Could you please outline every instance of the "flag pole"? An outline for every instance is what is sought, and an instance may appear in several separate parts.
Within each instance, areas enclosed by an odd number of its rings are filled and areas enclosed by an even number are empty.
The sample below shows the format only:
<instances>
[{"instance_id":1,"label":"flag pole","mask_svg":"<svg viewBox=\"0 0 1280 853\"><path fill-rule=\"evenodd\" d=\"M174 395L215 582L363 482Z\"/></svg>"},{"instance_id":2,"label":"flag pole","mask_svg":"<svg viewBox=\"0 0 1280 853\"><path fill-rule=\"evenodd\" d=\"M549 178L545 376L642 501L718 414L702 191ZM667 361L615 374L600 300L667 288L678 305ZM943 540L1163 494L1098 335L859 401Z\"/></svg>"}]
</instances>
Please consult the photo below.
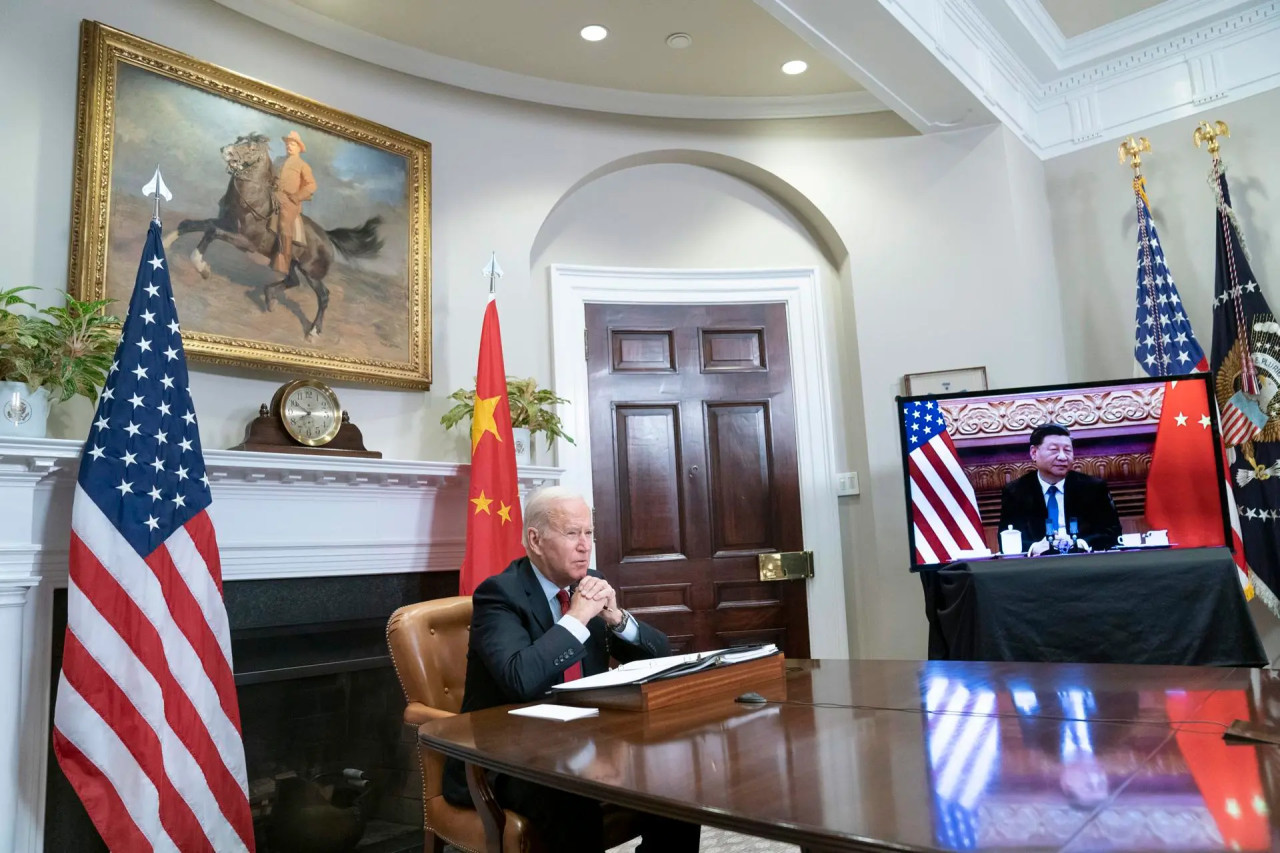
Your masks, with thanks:
<instances>
[{"instance_id":1,"label":"flag pole","mask_svg":"<svg viewBox=\"0 0 1280 853\"><path fill-rule=\"evenodd\" d=\"M503 271L496 257L496 251L492 251L490 260L481 273L489 278L489 292L491 297L494 296L496 288L496 280L503 276Z\"/></svg>"},{"instance_id":2,"label":"flag pole","mask_svg":"<svg viewBox=\"0 0 1280 853\"><path fill-rule=\"evenodd\" d=\"M154 206L153 221L160 224L160 200L162 196L167 201L171 201L173 196L165 184L158 163L153 176L141 191L145 198L149 196L154 197Z\"/></svg>"},{"instance_id":3,"label":"flag pole","mask_svg":"<svg viewBox=\"0 0 1280 853\"><path fill-rule=\"evenodd\" d=\"M1132 184L1135 195L1135 205L1138 229L1138 241L1142 256L1142 275L1141 280L1149 309L1155 315L1159 298L1156 281L1148 219L1150 215L1150 203L1145 191L1145 179L1141 172L1141 154L1151 152L1149 138L1130 136L1119 145L1118 152L1120 164L1129 164L1134 174ZM1156 375L1168 376L1171 368L1171 359L1166 361L1166 338L1162 323L1156 322L1152 327Z\"/></svg>"}]
</instances>

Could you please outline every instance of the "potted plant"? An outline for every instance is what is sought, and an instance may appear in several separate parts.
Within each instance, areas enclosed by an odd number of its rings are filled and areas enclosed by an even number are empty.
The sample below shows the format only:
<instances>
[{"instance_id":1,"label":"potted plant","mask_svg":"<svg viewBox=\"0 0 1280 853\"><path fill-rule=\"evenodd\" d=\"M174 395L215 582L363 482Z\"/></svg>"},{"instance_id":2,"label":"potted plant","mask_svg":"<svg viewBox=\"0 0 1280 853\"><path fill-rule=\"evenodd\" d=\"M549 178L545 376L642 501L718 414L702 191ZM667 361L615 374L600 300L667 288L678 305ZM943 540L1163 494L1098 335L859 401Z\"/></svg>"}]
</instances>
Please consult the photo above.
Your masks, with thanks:
<instances>
[{"instance_id":1,"label":"potted plant","mask_svg":"<svg viewBox=\"0 0 1280 853\"><path fill-rule=\"evenodd\" d=\"M94 400L105 381L119 338L119 320L102 312L112 299L81 301L66 293L63 305L39 309L21 295L34 287L19 287L0 291L0 434L18 434L34 437L44 437L50 401L63 402L78 395Z\"/></svg>"},{"instance_id":2,"label":"potted plant","mask_svg":"<svg viewBox=\"0 0 1280 853\"><path fill-rule=\"evenodd\" d=\"M513 438L517 446L517 464L530 464L533 434L544 433L548 450L558 437L574 444L572 437L564 432L561 418L549 407L569 402L549 389L539 388L534 377L522 378L507 376L507 395L511 415ZM448 397L457 402L441 419L441 424L449 430L464 420L470 421L474 410L475 389L459 388Z\"/></svg>"}]
</instances>

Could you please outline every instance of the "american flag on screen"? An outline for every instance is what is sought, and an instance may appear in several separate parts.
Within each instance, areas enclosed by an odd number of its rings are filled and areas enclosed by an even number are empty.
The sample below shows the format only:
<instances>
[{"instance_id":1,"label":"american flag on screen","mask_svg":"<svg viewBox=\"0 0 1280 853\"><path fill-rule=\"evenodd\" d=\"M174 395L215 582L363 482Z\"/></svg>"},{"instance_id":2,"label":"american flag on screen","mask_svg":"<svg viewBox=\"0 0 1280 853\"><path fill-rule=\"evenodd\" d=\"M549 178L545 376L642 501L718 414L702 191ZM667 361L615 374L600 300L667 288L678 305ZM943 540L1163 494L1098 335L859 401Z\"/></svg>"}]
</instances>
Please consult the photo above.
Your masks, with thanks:
<instances>
[{"instance_id":1,"label":"american flag on screen","mask_svg":"<svg viewBox=\"0 0 1280 853\"><path fill-rule=\"evenodd\" d=\"M113 851L243 851L255 849L217 543L208 512L210 495L159 223L151 222L122 336L81 459L73 509L65 650L55 709L53 744L59 762L105 842Z\"/></svg>"},{"instance_id":2,"label":"american flag on screen","mask_svg":"<svg viewBox=\"0 0 1280 853\"><path fill-rule=\"evenodd\" d=\"M1139 176L1134 184L1138 221L1136 337L1134 353L1139 366L1148 376L1156 377L1208 371L1208 360L1196 338L1183 308L1175 283L1167 264L1149 208L1143 179Z\"/></svg>"},{"instance_id":3,"label":"american flag on screen","mask_svg":"<svg viewBox=\"0 0 1280 853\"><path fill-rule=\"evenodd\" d=\"M960 464L940 406L933 399L903 402L904 423L907 436L913 528L917 563L940 563L960 558L961 552L986 547L973 486Z\"/></svg>"}]
</instances>

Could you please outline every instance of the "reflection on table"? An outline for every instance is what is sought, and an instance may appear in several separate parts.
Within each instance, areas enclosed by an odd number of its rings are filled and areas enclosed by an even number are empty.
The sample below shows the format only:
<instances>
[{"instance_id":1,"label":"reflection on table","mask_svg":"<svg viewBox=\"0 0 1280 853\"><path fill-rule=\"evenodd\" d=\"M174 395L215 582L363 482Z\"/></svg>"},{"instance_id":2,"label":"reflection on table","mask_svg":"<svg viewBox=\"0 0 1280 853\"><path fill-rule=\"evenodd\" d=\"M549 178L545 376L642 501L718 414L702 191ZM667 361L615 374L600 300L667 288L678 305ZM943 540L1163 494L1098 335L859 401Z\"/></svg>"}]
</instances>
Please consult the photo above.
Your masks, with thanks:
<instances>
[{"instance_id":1,"label":"reflection on table","mask_svg":"<svg viewBox=\"0 0 1280 853\"><path fill-rule=\"evenodd\" d=\"M1248 690L1192 691L1174 689L1098 694L1085 683L1038 690L1016 678L995 687L980 685L971 691L962 677L926 673L921 686L925 707L932 711L925 725L937 844L947 849L1058 848L1067 844L1083 850L1270 850L1269 811L1259 772L1257 748L1227 743L1218 726L1175 721L1250 719Z\"/></svg>"},{"instance_id":2,"label":"reflection on table","mask_svg":"<svg viewBox=\"0 0 1280 853\"><path fill-rule=\"evenodd\" d=\"M772 702L762 707L734 704L733 696L646 713L602 710L600 716L563 724L513 717L500 708L429 723L420 734L429 745L476 763L609 802L809 847L816 851L864 849L1181 851L1186 850L1268 850L1279 839L1274 812L1280 797L1280 747L1227 743L1222 732L1236 718L1273 724L1280 719L1280 677L1268 670L1088 665L881 661L788 661L789 679L762 691Z\"/></svg>"}]
</instances>

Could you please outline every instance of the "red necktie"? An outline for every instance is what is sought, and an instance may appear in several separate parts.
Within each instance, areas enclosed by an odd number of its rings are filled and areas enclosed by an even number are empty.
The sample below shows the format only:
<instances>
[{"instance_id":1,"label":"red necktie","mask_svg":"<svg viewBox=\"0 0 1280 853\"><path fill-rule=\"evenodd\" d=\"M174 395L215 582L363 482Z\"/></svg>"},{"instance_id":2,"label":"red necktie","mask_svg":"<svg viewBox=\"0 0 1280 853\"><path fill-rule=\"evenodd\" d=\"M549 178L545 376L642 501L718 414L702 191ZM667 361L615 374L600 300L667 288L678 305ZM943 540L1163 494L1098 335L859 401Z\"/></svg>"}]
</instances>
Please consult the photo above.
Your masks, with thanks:
<instances>
[{"instance_id":1,"label":"red necktie","mask_svg":"<svg viewBox=\"0 0 1280 853\"><path fill-rule=\"evenodd\" d=\"M583 675L581 661L577 661L563 672L563 682L568 682L581 678ZM560 590L555 594L560 606L560 611L562 616L568 614L570 598L567 590Z\"/></svg>"}]
</instances>

